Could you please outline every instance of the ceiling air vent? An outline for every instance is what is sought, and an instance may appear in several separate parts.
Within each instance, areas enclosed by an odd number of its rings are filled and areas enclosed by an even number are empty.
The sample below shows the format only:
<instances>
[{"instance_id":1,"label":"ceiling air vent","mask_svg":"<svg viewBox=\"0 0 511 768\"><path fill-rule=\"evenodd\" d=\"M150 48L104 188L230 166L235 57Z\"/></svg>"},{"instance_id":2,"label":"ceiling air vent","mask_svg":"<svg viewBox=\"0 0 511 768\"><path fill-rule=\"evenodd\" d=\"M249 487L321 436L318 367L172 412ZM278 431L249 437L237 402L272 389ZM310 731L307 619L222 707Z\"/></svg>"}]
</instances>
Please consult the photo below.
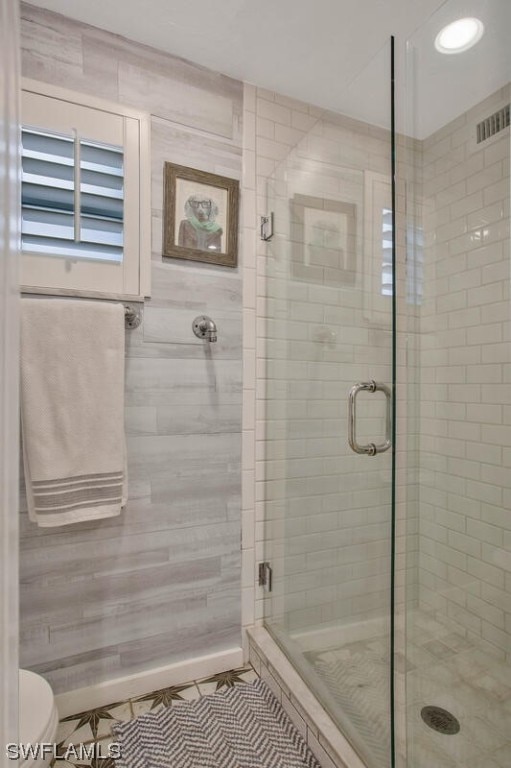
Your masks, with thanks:
<instances>
[{"instance_id":1,"label":"ceiling air vent","mask_svg":"<svg viewBox=\"0 0 511 768\"><path fill-rule=\"evenodd\" d=\"M510 125L510 105L507 106L496 112L494 114L477 124L477 145L498 133Z\"/></svg>"}]
</instances>

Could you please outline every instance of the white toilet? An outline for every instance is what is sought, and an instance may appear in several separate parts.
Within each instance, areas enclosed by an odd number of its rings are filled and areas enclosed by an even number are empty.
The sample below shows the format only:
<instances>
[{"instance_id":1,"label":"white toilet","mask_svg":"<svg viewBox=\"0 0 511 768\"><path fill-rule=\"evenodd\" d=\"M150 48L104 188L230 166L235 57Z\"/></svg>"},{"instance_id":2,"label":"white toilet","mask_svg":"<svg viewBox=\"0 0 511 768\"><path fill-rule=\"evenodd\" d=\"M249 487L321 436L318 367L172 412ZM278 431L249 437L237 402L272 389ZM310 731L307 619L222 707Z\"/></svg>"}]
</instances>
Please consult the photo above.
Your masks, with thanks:
<instances>
[{"instance_id":1,"label":"white toilet","mask_svg":"<svg viewBox=\"0 0 511 768\"><path fill-rule=\"evenodd\" d=\"M30 671L19 669L19 743L24 744L54 744L56 735L58 723L58 714L53 693L51 688L47 681L40 676ZM49 754L46 758L35 758L20 759L20 768L43 768L49 765L54 755Z\"/></svg>"}]
</instances>

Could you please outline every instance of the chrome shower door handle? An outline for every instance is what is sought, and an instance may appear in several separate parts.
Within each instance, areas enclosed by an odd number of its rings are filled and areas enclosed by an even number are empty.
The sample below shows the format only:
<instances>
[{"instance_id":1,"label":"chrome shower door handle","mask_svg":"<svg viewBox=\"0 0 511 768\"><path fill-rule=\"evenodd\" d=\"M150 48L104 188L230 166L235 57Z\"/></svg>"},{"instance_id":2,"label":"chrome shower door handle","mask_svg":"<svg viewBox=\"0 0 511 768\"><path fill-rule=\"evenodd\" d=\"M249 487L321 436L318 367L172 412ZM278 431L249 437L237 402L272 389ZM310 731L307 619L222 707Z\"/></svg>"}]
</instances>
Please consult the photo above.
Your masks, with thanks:
<instances>
[{"instance_id":1,"label":"chrome shower door handle","mask_svg":"<svg viewBox=\"0 0 511 768\"><path fill-rule=\"evenodd\" d=\"M351 389L349 393L348 404L348 441L350 446L355 453L364 454L371 456L387 451L391 446L391 400L392 394L390 388L386 385L382 383L378 383L373 380L369 382L363 382L355 384ZM358 444L356 437L356 397L360 391L367 391L373 393L379 391L384 392L386 399L386 425L385 442L380 444L370 443L363 445Z\"/></svg>"}]
</instances>

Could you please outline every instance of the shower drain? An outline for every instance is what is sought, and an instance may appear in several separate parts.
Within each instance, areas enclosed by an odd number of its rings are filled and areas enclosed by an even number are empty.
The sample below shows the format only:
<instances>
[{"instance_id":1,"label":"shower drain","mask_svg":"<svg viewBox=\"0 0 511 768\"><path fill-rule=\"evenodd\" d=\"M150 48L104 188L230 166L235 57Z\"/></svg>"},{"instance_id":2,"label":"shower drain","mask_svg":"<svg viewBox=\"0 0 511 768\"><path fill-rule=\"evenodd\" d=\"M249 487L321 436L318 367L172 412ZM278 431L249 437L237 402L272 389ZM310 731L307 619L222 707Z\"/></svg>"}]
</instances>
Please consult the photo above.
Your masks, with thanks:
<instances>
[{"instance_id":1,"label":"shower drain","mask_svg":"<svg viewBox=\"0 0 511 768\"><path fill-rule=\"evenodd\" d=\"M432 729L443 734L450 735L454 735L460 731L460 724L456 717L448 711L437 706L424 706L421 711L421 716L424 722Z\"/></svg>"}]
</instances>

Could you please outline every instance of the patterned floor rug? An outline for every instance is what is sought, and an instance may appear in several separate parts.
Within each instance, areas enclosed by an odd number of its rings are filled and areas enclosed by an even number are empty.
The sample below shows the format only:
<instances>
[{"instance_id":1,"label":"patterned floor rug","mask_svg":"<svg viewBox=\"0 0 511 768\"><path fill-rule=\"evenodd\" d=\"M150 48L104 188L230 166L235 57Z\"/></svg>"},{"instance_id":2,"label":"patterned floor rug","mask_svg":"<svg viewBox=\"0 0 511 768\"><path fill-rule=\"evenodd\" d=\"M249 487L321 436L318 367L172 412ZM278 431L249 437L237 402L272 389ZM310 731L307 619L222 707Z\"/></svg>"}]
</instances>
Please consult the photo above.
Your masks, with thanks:
<instances>
[{"instance_id":1,"label":"patterned floor rug","mask_svg":"<svg viewBox=\"0 0 511 768\"><path fill-rule=\"evenodd\" d=\"M161 708L114 727L114 735L120 746L121 756L115 760L116 768L322 768L269 689L261 679L211 694L198 700L182 703L177 707Z\"/></svg>"}]
</instances>

